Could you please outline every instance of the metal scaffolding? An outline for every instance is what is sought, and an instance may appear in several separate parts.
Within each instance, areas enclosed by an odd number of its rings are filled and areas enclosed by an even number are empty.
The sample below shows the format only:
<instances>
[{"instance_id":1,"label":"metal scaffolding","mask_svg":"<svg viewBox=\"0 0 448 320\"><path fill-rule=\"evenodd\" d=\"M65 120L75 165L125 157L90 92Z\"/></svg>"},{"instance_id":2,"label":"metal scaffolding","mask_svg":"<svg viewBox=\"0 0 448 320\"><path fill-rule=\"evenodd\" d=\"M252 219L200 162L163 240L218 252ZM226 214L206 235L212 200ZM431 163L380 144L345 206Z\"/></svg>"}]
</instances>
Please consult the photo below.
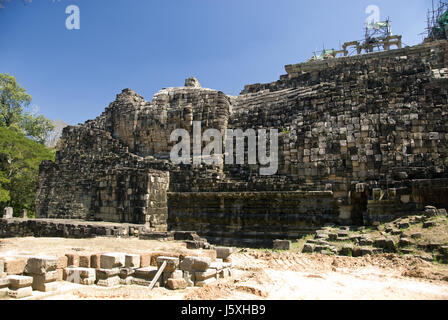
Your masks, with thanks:
<instances>
[{"instance_id":1,"label":"metal scaffolding","mask_svg":"<svg viewBox=\"0 0 448 320\"><path fill-rule=\"evenodd\" d=\"M443 39L447 39L448 33L448 2L440 0L436 7L433 0L432 3L432 9L428 10L427 16L427 20L426 37L425 41L431 41Z\"/></svg>"}]
</instances>

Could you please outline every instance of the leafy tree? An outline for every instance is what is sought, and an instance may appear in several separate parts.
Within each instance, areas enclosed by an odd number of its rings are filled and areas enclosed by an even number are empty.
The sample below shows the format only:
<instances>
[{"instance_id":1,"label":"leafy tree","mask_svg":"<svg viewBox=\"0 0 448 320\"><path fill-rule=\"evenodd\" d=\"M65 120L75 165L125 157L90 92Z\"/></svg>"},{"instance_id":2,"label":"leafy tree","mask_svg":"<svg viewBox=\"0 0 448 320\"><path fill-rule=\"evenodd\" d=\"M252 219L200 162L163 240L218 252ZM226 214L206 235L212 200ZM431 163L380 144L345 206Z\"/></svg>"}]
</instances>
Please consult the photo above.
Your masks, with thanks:
<instances>
[{"instance_id":1,"label":"leafy tree","mask_svg":"<svg viewBox=\"0 0 448 320\"><path fill-rule=\"evenodd\" d=\"M25 89L19 85L13 76L6 74L0 74L0 126L17 129L20 130L28 136L42 144L44 144L54 127L52 121L47 119L41 115L37 116L26 110L30 105L32 98L29 94L27 94Z\"/></svg>"},{"instance_id":2,"label":"leafy tree","mask_svg":"<svg viewBox=\"0 0 448 320\"><path fill-rule=\"evenodd\" d=\"M16 214L20 213L23 209L27 210L30 216L33 216L35 211L35 196L39 171L39 166L43 160L54 160L55 154L54 150L51 150L33 140L29 139L21 132L13 128L0 127L0 207L12 206Z\"/></svg>"}]
</instances>

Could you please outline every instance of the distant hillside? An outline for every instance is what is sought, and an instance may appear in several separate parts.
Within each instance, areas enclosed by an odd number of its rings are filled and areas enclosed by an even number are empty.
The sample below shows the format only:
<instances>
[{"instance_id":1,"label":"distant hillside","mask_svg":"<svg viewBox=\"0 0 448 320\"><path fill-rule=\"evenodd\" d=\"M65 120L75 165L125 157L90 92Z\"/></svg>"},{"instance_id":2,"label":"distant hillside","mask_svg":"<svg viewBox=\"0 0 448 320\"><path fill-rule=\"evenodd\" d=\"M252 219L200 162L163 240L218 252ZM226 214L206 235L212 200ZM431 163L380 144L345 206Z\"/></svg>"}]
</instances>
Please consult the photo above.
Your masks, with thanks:
<instances>
[{"instance_id":1,"label":"distant hillside","mask_svg":"<svg viewBox=\"0 0 448 320\"><path fill-rule=\"evenodd\" d=\"M63 128L64 128L69 125L69 124L62 120L54 120L53 123L55 127L54 129L49 136L45 145L50 148L55 148L62 134Z\"/></svg>"}]
</instances>

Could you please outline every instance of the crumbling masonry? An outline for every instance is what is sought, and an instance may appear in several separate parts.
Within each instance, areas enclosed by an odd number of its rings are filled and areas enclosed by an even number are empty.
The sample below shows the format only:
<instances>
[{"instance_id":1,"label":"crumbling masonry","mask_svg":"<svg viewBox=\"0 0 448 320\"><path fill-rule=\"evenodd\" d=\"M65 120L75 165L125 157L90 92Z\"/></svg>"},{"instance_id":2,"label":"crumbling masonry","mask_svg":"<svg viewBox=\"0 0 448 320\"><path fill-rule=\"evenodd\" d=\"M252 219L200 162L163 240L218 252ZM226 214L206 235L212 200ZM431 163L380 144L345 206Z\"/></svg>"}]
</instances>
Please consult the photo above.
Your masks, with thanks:
<instances>
[{"instance_id":1,"label":"crumbling masonry","mask_svg":"<svg viewBox=\"0 0 448 320\"><path fill-rule=\"evenodd\" d=\"M203 88L193 79L188 80L185 87L162 89L150 103L129 89L123 90L101 116L84 124L65 128L55 162L44 162L41 166L36 203L37 217L96 220L145 224L153 231L176 230L195 230L209 240L229 244L244 241L251 243L281 238L294 239L327 223L368 225L420 210L427 204L448 209L448 125L447 84L448 42L444 40L401 49L286 66L287 74L274 83L249 85L236 98L217 91ZM279 139L279 170L276 176L259 176L259 165L192 166L172 164L169 159L170 150L178 142L170 142L170 133L178 127L191 132L193 121L201 121L203 131L209 128L218 129L224 134L227 129L278 129L281 133Z\"/></svg>"}]
</instances>

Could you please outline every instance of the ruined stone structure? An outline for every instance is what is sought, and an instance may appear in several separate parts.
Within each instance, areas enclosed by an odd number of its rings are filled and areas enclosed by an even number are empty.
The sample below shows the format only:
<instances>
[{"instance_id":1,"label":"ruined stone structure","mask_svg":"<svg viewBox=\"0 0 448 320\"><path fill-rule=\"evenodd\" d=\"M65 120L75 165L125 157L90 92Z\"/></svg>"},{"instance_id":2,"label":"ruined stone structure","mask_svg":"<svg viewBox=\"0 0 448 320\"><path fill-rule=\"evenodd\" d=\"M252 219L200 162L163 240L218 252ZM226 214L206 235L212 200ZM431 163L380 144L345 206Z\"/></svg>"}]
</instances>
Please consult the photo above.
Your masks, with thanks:
<instances>
[{"instance_id":1,"label":"ruined stone structure","mask_svg":"<svg viewBox=\"0 0 448 320\"><path fill-rule=\"evenodd\" d=\"M249 85L236 97L202 87L193 79L187 79L185 87L162 89L150 103L129 89L124 90L100 117L81 125L65 128L55 162L45 162L41 165L36 207L39 218L70 218L146 224L151 230L194 230L216 242L230 243L234 240L265 241L280 238L296 238L327 223L368 224L417 211L429 204L448 209L448 126L447 85L448 41L439 41L413 47L286 66L287 74L274 83ZM224 136L227 129L279 129L279 169L275 176L260 176L259 165L231 165L211 166L175 165L169 161L170 150L178 142L170 142L170 135L175 128L182 128L192 132L193 121L201 121L203 131L209 128L218 129Z\"/></svg>"}]
</instances>

